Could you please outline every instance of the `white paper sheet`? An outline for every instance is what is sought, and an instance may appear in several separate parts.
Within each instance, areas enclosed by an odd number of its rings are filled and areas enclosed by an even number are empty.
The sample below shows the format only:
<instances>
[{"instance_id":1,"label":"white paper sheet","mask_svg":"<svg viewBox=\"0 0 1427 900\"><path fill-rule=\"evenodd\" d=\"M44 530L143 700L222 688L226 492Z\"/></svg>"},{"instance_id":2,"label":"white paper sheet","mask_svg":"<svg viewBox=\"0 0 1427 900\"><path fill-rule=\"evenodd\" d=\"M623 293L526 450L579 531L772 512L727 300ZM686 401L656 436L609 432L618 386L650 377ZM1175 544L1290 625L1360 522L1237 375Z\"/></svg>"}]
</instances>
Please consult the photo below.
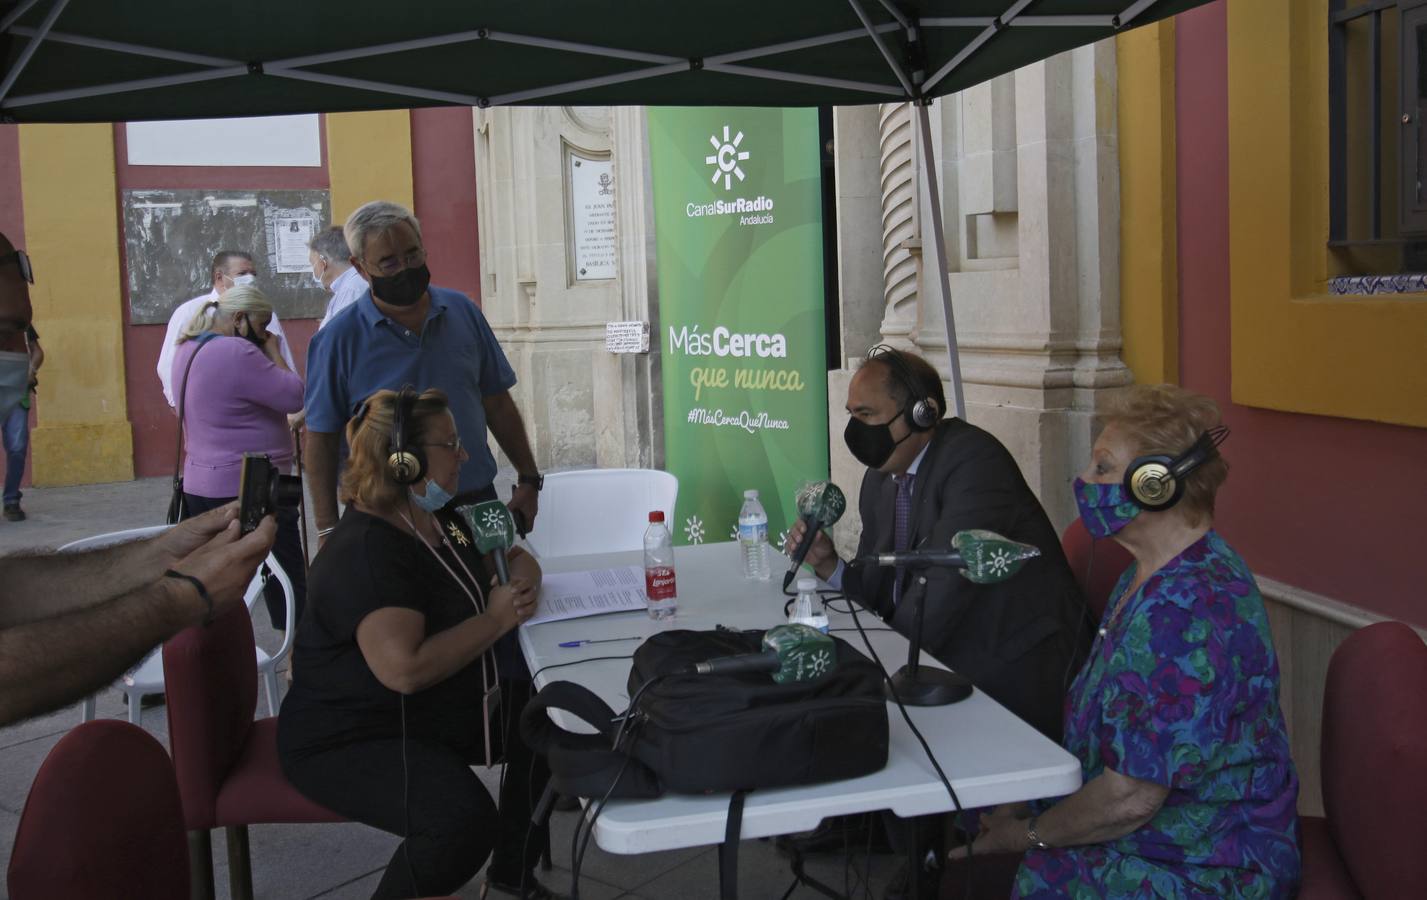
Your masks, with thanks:
<instances>
[{"instance_id":1,"label":"white paper sheet","mask_svg":"<svg viewBox=\"0 0 1427 900\"><path fill-rule=\"evenodd\" d=\"M543 578L537 611L525 624L530 625L616 612L643 611L647 609L644 587L644 576L641 566L630 565L612 568L568 573L547 573Z\"/></svg>"},{"instance_id":2,"label":"white paper sheet","mask_svg":"<svg viewBox=\"0 0 1427 900\"><path fill-rule=\"evenodd\" d=\"M558 622L563 619L581 619L587 616L600 616L607 612L629 612L648 609L644 596L644 570L638 566L615 566L615 569L591 569L585 572L561 572L547 573L539 591L539 605L524 625L538 625L542 622Z\"/></svg>"}]
</instances>

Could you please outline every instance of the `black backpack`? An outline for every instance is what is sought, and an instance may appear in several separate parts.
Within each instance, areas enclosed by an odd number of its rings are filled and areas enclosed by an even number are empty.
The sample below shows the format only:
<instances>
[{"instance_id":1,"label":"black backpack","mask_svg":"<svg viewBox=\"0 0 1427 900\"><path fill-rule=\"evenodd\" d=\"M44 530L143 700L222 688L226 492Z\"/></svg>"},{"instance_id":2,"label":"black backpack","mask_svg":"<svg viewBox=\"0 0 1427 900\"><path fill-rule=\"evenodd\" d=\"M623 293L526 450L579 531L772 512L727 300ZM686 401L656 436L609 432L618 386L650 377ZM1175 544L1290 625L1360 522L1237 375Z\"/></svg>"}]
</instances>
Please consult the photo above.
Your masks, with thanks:
<instances>
[{"instance_id":1,"label":"black backpack","mask_svg":"<svg viewBox=\"0 0 1427 900\"><path fill-rule=\"evenodd\" d=\"M760 652L762 632L676 630L655 634L634 652L628 691L637 701L627 724L589 689L572 682L553 682L542 689L523 711L520 727L529 746L548 757L554 790L573 797L653 798L667 792L691 794L733 792L817 783L861 776L884 768L888 758L888 724L881 669L847 642L835 637L837 662L828 673L808 681L775 684L768 673L693 675L692 665L717 657ZM564 709L597 729L598 734L577 734L555 726L546 710Z\"/></svg>"}]
</instances>

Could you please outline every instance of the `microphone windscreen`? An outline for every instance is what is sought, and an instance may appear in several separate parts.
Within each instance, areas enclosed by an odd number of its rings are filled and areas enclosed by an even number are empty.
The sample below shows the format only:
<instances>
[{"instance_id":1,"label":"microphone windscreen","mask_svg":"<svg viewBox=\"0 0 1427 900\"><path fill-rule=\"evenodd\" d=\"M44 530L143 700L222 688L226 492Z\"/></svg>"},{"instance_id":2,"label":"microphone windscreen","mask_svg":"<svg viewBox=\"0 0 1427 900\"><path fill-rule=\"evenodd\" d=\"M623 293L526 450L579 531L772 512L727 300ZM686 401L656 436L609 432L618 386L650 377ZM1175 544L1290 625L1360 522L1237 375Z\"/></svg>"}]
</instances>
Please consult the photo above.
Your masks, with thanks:
<instances>
[{"instance_id":1,"label":"microphone windscreen","mask_svg":"<svg viewBox=\"0 0 1427 900\"><path fill-rule=\"evenodd\" d=\"M1040 555L1040 550L1034 546L1015 541L993 532L982 530L965 530L956 533L952 539L953 548L962 556L964 566L963 575L973 582L981 584L995 583L1007 580L1019 571L1026 561Z\"/></svg>"},{"instance_id":2,"label":"microphone windscreen","mask_svg":"<svg viewBox=\"0 0 1427 900\"><path fill-rule=\"evenodd\" d=\"M488 500L480 503L458 507L456 511L466 522L472 531L479 553L485 554L497 549L508 549L513 545L515 538L514 521L509 509L498 500Z\"/></svg>"},{"instance_id":3,"label":"microphone windscreen","mask_svg":"<svg viewBox=\"0 0 1427 900\"><path fill-rule=\"evenodd\" d=\"M765 650L772 649L778 653L780 667L773 675L773 680L779 684L812 680L826 674L836 662L836 647L831 637L812 627L802 624L784 624L768 630L763 636L762 645Z\"/></svg>"},{"instance_id":4,"label":"microphone windscreen","mask_svg":"<svg viewBox=\"0 0 1427 900\"><path fill-rule=\"evenodd\" d=\"M828 480L806 484L797 492L796 499L800 518L812 518L820 528L829 528L838 521L846 509L846 497L838 486Z\"/></svg>"}]
</instances>

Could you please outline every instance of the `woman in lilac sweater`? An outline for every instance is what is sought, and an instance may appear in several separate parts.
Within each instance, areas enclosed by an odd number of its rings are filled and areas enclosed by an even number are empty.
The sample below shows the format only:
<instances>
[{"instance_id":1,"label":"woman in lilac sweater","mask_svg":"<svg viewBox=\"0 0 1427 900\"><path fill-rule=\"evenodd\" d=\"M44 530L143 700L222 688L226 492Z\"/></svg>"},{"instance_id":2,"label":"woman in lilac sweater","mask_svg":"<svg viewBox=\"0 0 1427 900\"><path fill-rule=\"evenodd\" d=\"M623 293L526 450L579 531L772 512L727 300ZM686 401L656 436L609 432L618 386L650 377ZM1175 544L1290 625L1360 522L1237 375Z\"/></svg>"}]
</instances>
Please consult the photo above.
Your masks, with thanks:
<instances>
[{"instance_id":1,"label":"woman in lilac sweater","mask_svg":"<svg viewBox=\"0 0 1427 900\"><path fill-rule=\"evenodd\" d=\"M272 305L257 287L240 284L204 306L178 337L171 378L176 397L182 397L185 438L184 488L186 513L191 516L227 503L238 496L243 454L267 454L278 471L289 474L295 459L287 415L302 410L304 383L284 362L276 337L265 329L272 316ZM272 551L294 585L296 614L300 618L305 599L305 569L296 510L278 510L278 535ZM283 592L274 578L265 586L265 600L274 629L287 630Z\"/></svg>"}]
</instances>

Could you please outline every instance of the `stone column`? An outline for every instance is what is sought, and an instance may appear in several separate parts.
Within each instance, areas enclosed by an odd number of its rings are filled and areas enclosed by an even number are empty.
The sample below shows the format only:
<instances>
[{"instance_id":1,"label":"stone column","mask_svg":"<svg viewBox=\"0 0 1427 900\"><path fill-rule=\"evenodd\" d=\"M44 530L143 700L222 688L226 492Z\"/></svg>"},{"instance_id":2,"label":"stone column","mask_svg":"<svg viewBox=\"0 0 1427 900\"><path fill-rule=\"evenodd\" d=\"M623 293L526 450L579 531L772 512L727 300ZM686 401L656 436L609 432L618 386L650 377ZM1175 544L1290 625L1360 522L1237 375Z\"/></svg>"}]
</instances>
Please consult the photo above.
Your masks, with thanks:
<instances>
[{"instance_id":1,"label":"stone column","mask_svg":"<svg viewBox=\"0 0 1427 900\"><path fill-rule=\"evenodd\" d=\"M1131 382L1131 374L1119 358L1119 204L1114 44L1104 42L1065 53L936 102L931 111L934 150L941 182L950 280L970 421L994 433L1009 448L1057 526L1064 527L1076 513L1069 486L1088 458L1093 413L1108 391ZM882 255L886 304L881 331L884 340L923 353L946 375L947 360L942 312L936 292L915 293L916 281L901 264L917 257L895 255L917 220L905 203L915 160L901 135L913 136L911 117L884 105L878 122L883 219L881 247L860 250ZM832 468L853 504L861 472L841 444L842 403L851 369L829 374ZM841 551L850 552L858 528L852 522L835 530Z\"/></svg>"},{"instance_id":2,"label":"stone column","mask_svg":"<svg viewBox=\"0 0 1427 900\"><path fill-rule=\"evenodd\" d=\"M918 202L921 180L917 175L919 154L914 111L907 102L879 106L879 130L883 280L885 310L880 330L883 342L904 349L915 349L915 333L920 323L919 294L921 232Z\"/></svg>"},{"instance_id":3,"label":"stone column","mask_svg":"<svg viewBox=\"0 0 1427 900\"><path fill-rule=\"evenodd\" d=\"M658 377L647 356L617 357L603 349L606 322L650 318L646 152L642 109L613 112L607 107L511 107L474 111L483 308L519 377L515 395L524 415L536 460L542 470L655 465L657 461L655 434L659 410ZM582 281L572 274L567 172L571 154L613 160L616 213L616 278Z\"/></svg>"}]
</instances>

